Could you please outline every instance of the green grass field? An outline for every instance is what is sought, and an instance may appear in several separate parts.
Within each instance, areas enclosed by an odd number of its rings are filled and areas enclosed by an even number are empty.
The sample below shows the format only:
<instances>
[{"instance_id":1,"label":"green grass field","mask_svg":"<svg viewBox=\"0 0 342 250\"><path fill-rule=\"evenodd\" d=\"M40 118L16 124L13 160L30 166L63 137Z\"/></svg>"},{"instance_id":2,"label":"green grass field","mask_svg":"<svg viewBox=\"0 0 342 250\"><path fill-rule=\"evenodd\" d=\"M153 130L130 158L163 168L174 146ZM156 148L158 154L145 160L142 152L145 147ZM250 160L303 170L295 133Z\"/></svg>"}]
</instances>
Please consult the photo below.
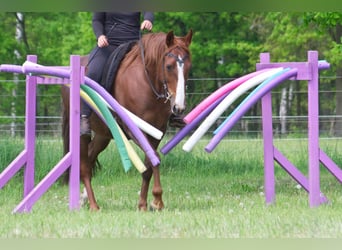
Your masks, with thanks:
<instances>
[{"instance_id":1,"label":"green grass field","mask_svg":"<svg viewBox=\"0 0 342 250\"><path fill-rule=\"evenodd\" d=\"M323 168L321 172L321 190L329 198L329 203L311 209L308 203L308 194L276 164L276 203L266 206L263 187L263 154L262 141L257 139L250 140L224 140L210 155L203 150L208 141L200 141L190 154L181 150L182 142L166 156L162 155L161 177L164 193L165 210L158 212L137 212L138 195L141 181L140 175L134 167L126 174L123 169L114 143L111 143L100 159L104 167L95 177L93 181L96 197L101 208L100 212L89 212L86 206L76 211L70 211L68 205L68 188L57 181L37 202L30 213L12 214L12 211L22 198L22 172L18 173L0 192L0 238L342 238L342 195L341 184ZM39 139L37 143L36 168L37 181L41 179L62 156L62 143L58 140ZM307 176L307 142L304 138L292 140L276 140L276 146ZM4 169L23 148L23 142L19 138L0 141L0 170ZM340 167L342 164L342 141L337 139L321 139L321 147Z\"/></svg>"}]
</instances>

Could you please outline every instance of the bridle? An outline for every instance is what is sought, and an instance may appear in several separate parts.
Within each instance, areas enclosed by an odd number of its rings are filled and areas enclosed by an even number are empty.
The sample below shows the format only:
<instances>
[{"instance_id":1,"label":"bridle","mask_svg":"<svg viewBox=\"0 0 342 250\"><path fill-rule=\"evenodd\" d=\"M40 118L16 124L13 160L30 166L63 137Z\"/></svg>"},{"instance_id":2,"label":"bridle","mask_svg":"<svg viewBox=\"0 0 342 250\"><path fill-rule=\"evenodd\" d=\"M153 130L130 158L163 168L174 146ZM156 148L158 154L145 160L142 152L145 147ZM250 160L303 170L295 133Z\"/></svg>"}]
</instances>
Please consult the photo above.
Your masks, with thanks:
<instances>
[{"instance_id":1,"label":"bridle","mask_svg":"<svg viewBox=\"0 0 342 250\"><path fill-rule=\"evenodd\" d=\"M163 93L158 93L158 92L155 87L155 86L150 78L147 70L146 67L144 56L144 49L141 38L140 37L139 42L140 48L142 61L144 68L145 75L154 94L156 95L157 99L164 99L165 97L165 103L169 101L172 96L169 91L168 88L168 82L166 81L165 72L165 56L172 57L182 66L183 65L185 60L190 56L186 55L182 58L179 57L181 56L176 55L171 52L168 52L164 55L163 60L162 66L163 70L163 78L162 82L163 86ZM174 47L177 48L177 47L178 46Z\"/></svg>"}]
</instances>

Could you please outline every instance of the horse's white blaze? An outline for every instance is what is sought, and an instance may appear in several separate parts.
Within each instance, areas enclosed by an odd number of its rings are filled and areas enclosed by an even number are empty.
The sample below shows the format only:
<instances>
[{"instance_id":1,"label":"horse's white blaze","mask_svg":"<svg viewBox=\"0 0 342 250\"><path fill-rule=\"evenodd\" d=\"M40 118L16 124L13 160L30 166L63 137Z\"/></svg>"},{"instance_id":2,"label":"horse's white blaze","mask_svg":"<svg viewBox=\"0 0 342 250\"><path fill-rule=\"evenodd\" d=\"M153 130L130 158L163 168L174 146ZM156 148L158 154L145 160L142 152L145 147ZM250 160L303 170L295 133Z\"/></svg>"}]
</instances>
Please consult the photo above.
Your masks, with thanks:
<instances>
[{"instance_id":1,"label":"horse's white blaze","mask_svg":"<svg viewBox=\"0 0 342 250\"><path fill-rule=\"evenodd\" d=\"M185 89L184 70L184 63L179 63L181 62L177 61L178 79L175 102L176 107L179 109L185 109ZM181 57L179 55L179 60L182 61Z\"/></svg>"}]
</instances>

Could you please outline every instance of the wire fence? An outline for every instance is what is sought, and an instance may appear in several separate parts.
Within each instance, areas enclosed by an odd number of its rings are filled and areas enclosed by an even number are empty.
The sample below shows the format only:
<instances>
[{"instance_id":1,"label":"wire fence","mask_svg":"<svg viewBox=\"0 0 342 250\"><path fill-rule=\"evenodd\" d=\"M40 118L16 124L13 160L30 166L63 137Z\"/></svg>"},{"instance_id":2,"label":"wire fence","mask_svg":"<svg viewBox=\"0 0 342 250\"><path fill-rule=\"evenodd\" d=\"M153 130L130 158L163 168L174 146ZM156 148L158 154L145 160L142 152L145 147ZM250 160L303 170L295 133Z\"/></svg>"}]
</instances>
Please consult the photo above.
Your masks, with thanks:
<instances>
[{"instance_id":1,"label":"wire fence","mask_svg":"<svg viewBox=\"0 0 342 250\"><path fill-rule=\"evenodd\" d=\"M273 115L273 130L275 137L305 137L308 131L307 114L302 115ZM49 137L61 137L62 123L60 97L58 94L48 93L48 99L58 102L50 106L60 107L54 109L46 115L40 115L36 117L36 131L38 136L41 135ZM251 112L242 117L235 125L229 133L230 137L239 138L258 138L262 137L262 118L260 114L260 104L259 107L259 112ZM205 85L209 82L215 82L214 85L220 87L234 78L191 78L189 81L188 91L187 92L188 100L191 104L190 109L212 93L205 91L201 91L201 86ZM9 114L0 116L0 136L24 136L25 128L25 116ZM319 120L320 134L325 137L336 137L336 133L334 126L338 121L342 121L342 117L337 115L330 109L319 116ZM322 103L332 102L331 97L336 91L328 89L323 89L318 92ZM227 118L229 112L223 113L206 133L211 136L213 131ZM11 97L12 94L9 92L0 94L0 109L1 107L1 100ZM332 81L341 77L335 76L322 76L319 78L323 81L328 79ZM21 100L24 104L25 97L25 93L16 93L16 98ZM306 96L307 91L297 90L291 94ZM167 134L172 136L179 130L174 128L169 128ZM272 90L272 96L281 95L281 90ZM37 95L38 101L42 96L38 90ZM197 85L196 90L190 85ZM6 81L0 79L0 84ZM24 79L18 82L24 84ZM286 128L285 133L283 128L285 123ZM46 93L43 97L47 97ZM42 109L37 105L38 109Z\"/></svg>"},{"instance_id":2,"label":"wire fence","mask_svg":"<svg viewBox=\"0 0 342 250\"><path fill-rule=\"evenodd\" d=\"M262 116L244 116L237 122L229 133L230 138L262 138ZM280 116L273 116L273 133L276 138L286 138L290 137L294 138L299 137L306 137L308 132L307 116L292 116L286 117L287 123L297 128L294 130L287 130L286 134L281 133L280 128ZM61 137L62 133L62 117L58 116L48 116L46 117L36 117L36 135L56 138L57 137ZM0 116L0 135L3 137L16 136L23 137L25 134L25 122L21 122L24 118L25 117L17 117L10 123L2 123L1 120L9 117L4 117ZM319 119L320 131L320 135L324 137L336 137L332 131L333 124L336 119L342 119L342 117L330 115L332 116L320 116ZM220 116L212 127L206 133L207 136L212 136L213 132L226 118L225 116ZM180 129L169 127L167 135L172 136ZM197 128L196 126L193 131L189 133L189 135ZM20 122L15 122L17 118Z\"/></svg>"}]
</instances>

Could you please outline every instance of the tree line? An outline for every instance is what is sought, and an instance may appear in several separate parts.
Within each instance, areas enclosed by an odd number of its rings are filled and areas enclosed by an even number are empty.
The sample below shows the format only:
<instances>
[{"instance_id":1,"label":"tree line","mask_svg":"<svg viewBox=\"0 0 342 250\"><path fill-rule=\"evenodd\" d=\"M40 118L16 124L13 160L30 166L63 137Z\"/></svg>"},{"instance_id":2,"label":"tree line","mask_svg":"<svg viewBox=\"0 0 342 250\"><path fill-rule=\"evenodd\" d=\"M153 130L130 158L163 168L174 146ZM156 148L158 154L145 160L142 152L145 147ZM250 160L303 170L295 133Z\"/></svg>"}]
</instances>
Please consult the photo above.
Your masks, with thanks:
<instances>
[{"instance_id":1,"label":"tree line","mask_svg":"<svg viewBox=\"0 0 342 250\"><path fill-rule=\"evenodd\" d=\"M335 115L330 124L332 135L342 136L342 74L341 59L342 13L336 12L224 12L155 12L155 18L153 32L165 32L172 30L178 35L184 35L192 28L194 33L191 49L193 66L187 88L188 94L188 108L190 110L205 97L196 93L211 93L230 80L255 71L255 65L259 60L260 52L270 52L272 62L293 61L306 61L308 50L318 50L319 58L327 60L332 67L328 70L320 72L320 88L321 94L320 115ZM0 63L21 64L25 61L27 55L32 54L38 55L38 63L45 65L69 65L70 54L83 55L88 54L96 42L91 25L91 12L40 12L6 13L2 12L0 16ZM0 124L13 121L13 117L24 115L25 86L22 82L24 75L2 74L0 76L0 116L9 117L0 120ZM308 86L299 81L289 81L276 88L273 97L274 107L273 111L275 115L288 116L298 116L307 115L307 99L305 94ZM60 114L61 105L58 86L43 86L38 86L38 116L45 116ZM280 125L283 134L290 128L296 128L295 124L287 123ZM255 105L247 115L260 115L260 105Z\"/></svg>"}]
</instances>

